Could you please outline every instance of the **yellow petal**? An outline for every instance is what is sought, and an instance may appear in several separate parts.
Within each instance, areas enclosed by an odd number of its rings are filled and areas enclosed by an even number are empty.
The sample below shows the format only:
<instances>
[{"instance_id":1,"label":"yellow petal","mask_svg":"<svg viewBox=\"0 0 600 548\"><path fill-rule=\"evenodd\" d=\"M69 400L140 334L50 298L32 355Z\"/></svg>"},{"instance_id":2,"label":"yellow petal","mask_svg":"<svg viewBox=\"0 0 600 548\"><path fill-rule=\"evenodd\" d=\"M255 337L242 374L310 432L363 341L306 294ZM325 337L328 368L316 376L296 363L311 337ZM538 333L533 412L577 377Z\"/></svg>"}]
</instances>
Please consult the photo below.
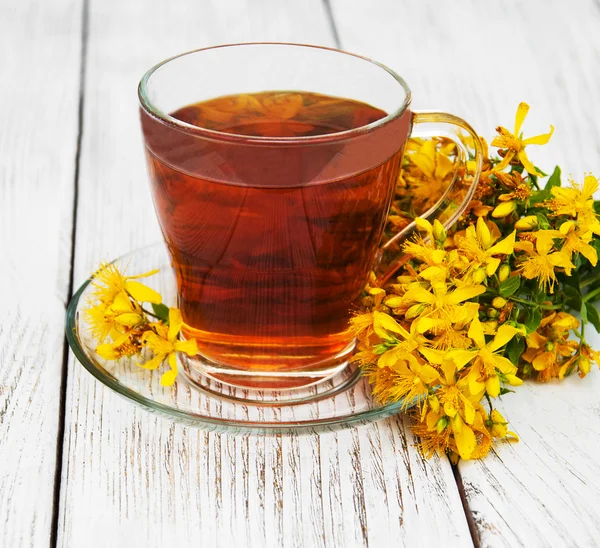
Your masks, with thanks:
<instances>
[{"instance_id":1,"label":"yellow petal","mask_svg":"<svg viewBox=\"0 0 600 548\"><path fill-rule=\"evenodd\" d=\"M114 312L128 312L133 310L133 305L127 294L123 290L114 297L114 300L110 306L110 310Z\"/></svg>"},{"instance_id":2,"label":"yellow petal","mask_svg":"<svg viewBox=\"0 0 600 548\"><path fill-rule=\"evenodd\" d=\"M107 344L102 344L96 347L96 353L104 359L109 360L115 360L121 357L121 355L114 347L112 343L105 343Z\"/></svg>"},{"instance_id":3,"label":"yellow petal","mask_svg":"<svg viewBox=\"0 0 600 548\"><path fill-rule=\"evenodd\" d=\"M499 258L493 258L493 257L488 259L486 268L485 269L487 276L491 276L495 273L499 266L501 262Z\"/></svg>"},{"instance_id":4,"label":"yellow petal","mask_svg":"<svg viewBox=\"0 0 600 548\"><path fill-rule=\"evenodd\" d=\"M418 374L422 381L426 384L433 384L439 380L439 375L438 371L429 365L423 365L420 369Z\"/></svg>"},{"instance_id":5,"label":"yellow petal","mask_svg":"<svg viewBox=\"0 0 600 548\"><path fill-rule=\"evenodd\" d=\"M173 350L173 345L168 341L160 337L153 332L149 331L143 334L142 343L148 348L157 354L163 354L165 355L171 353Z\"/></svg>"},{"instance_id":6,"label":"yellow petal","mask_svg":"<svg viewBox=\"0 0 600 548\"><path fill-rule=\"evenodd\" d=\"M464 410L464 420L468 425L473 424L475 417L475 409L471 402L468 399L461 395L461 401L463 402Z\"/></svg>"},{"instance_id":7,"label":"yellow petal","mask_svg":"<svg viewBox=\"0 0 600 548\"><path fill-rule=\"evenodd\" d=\"M457 370L460 370L476 356L478 352L469 350L455 349L457 350L452 350L444 354L445 358L452 361L456 367Z\"/></svg>"},{"instance_id":8,"label":"yellow petal","mask_svg":"<svg viewBox=\"0 0 600 548\"><path fill-rule=\"evenodd\" d=\"M495 398L499 396L500 390L500 381L499 376L495 375L488 378L485 383L486 389L488 395Z\"/></svg>"},{"instance_id":9,"label":"yellow petal","mask_svg":"<svg viewBox=\"0 0 600 548\"><path fill-rule=\"evenodd\" d=\"M487 251L487 255L492 256L490 255L503 254L508 255L512 254L515 246L516 231L514 231L502 240L493 246Z\"/></svg>"},{"instance_id":10,"label":"yellow petal","mask_svg":"<svg viewBox=\"0 0 600 548\"><path fill-rule=\"evenodd\" d=\"M392 349L387 351L378 357L377 364L380 367L393 367L400 358L396 349Z\"/></svg>"},{"instance_id":11,"label":"yellow petal","mask_svg":"<svg viewBox=\"0 0 600 548\"><path fill-rule=\"evenodd\" d=\"M529 159L524 149L523 149L518 152L518 157L520 161L526 170L529 174L538 176L542 176L542 174L538 172L533 164Z\"/></svg>"},{"instance_id":12,"label":"yellow petal","mask_svg":"<svg viewBox=\"0 0 600 548\"><path fill-rule=\"evenodd\" d=\"M497 218L502 218L513 213L517 209L517 205L515 201L509 201L507 202L503 202L496 206L492 213L492 217Z\"/></svg>"},{"instance_id":13,"label":"yellow petal","mask_svg":"<svg viewBox=\"0 0 600 548\"><path fill-rule=\"evenodd\" d=\"M516 367L508 358L498 355L494 355L492 360L495 368L499 370L504 374L514 374L518 371Z\"/></svg>"},{"instance_id":14,"label":"yellow petal","mask_svg":"<svg viewBox=\"0 0 600 548\"><path fill-rule=\"evenodd\" d=\"M177 338L181 330L183 323L181 312L178 308L171 307L173 308L169 308L169 319L168 340L173 343Z\"/></svg>"},{"instance_id":15,"label":"yellow petal","mask_svg":"<svg viewBox=\"0 0 600 548\"><path fill-rule=\"evenodd\" d=\"M502 171L503 170L507 167L514 157L516 153L512 150L509 150L500 163L495 166L492 170L494 172ZM492 142L493 147L494 146L498 146L499 145L494 145L494 142Z\"/></svg>"},{"instance_id":16,"label":"yellow petal","mask_svg":"<svg viewBox=\"0 0 600 548\"><path fill-rule=\"evenodd\" d=\"M125 289L134 300L141 302L147 302L155 304L159 304L162 302L162 298L159 293L139 282L133 281L129 281L125 283Z\"/></svg>"},{"instance_id":17,"label":"yellow petal","mask_svg":"<svg viewBox=\"0 0 600 548\"><path fill-rule=\"evenodd\" d=\"M468 335L475 343L480 349L484 348L486 346L484 332L482 324L478 318L474 318L472 322L468 331Z\"/></svg>"},{"instance_id":18,"label":"yellow petal","mask_svg":"<svg viewBox=\"0 0 600 548\"><path fill-rule=\"evenodd\" d=\"M491 235L490 231L482 217L479 217L477 221L476 228L476 233L479 240L484 250L489 248L491 243Z\"/></svg>"},{"instance_id":19,"label":"yellow petal","mask_svg":"<svg viewBox=\"0 0 600 548\"><path fill-rule=\"evenodd\" d=\"M554 126L551 125L549 133L545 134L541 134L533 137L528 138L522 141L522 145L528 145L532 144L537 145L543 145L548 143L553 134L554 130Z\"/></svg>"},{"instance_id":20,"label":"yellow petal","mask_svg":"<svg viewBox=\"0 0 600 548\"><path fill-rule=\"evenodd\" d=\"M430 348L420 347L419 352L426 358L429 363L438 364L442 364L446 356L446 352L439 350L432 349Z\"/></svg>"},{"instance_id":21,"label":"yellow petal","mask_svg":"<svg viewBox=\"0 0 600 548\"><path fill-rule=\"evenodd\" d=\"M179 352L183 352L189 356L195 356L198 352L198 348L196 339L190 339L185 341L177 341L174 345L174 349Z\"/></svg>"},{"instance_id":22,"label":"yellow petal","mask_svg":"<svg viewBox=\"0 0 600 548\"><path fill-rule=\"evenodd\" d=\"M477 444L475 435L472 429L469 426L462 424L459 432L454 431L454 436L458 452L461 458L465 460L469 460L475 450Z\"/></svg>"},{"instance_id":23,"label":"yellow petal","mask_svg":"<svg viewBox=\"0 0 600 548\"><path fill-rule=\"evenodd\" d=\"M479 374L478 370L474 367L468 372L467 379L470 393L474 396L483 392L486 386L479 380Z\"/></svg>"},{"instance_id":24,"label":"yellow petal","mask_svg":"<svg viewBox=\"0 0 600 548\"><path fill-rule=\"evenodd\" d=\"M579 248L579 252L593 265L591 266L596 266L598 259L597 252L595 248L590 245L586 243L581 243Z\"/></svg>"},{"instance_id":25,"label":"yellow petal","mask_svg":"<svg viewBox=\"0 0 600 548\"><path fill-rule=\"evenodd\" d=\"M521 102L518 106L515 118L515 127L514 135L517 139L520 133L521 127L528 113L530 107L527 103Z\"/></svg>"},{"instance_id":26,"label":"yellow petal","mask_svg":"<svg viewBox=\"0 0 600 548\"><path fill-rule=\"evenodd\" d=\"M598 179L594 176L590 174L590 175L585 176L584 181L582 192L584 198L587 199L591 198L598 189L599 185Z\"/></svg>"},{"instance_id":27,"label":"yellow petal","mask_svg":"<svg viewBox=\"0 0 600 548\"><path fill-rule=\"evenodd\" d=\"M457 304L466 300L469 300L485 292L486 290L485 286L481 285L477 285L473 286L470 286L459 288L452 292L448 297L448 302L452 304Z\"/></svg>"},{"instance_id":28,"label":"yellow petal","mask_svg":"<svg viewBox=\"0 0 600 548\"><path fill-rule=\"evenodd\" d=\"M136 362L136 365L145 369L154 370L158 368L162 363L167 356L163 354L157 354L149 360L142 362Z\"/></svg>"},{"instance_id":29,"label":"yellow petal","mask_svg":"<svg viewBox=\"0 0 600 548\"><path fill-rule=\"evenodd\" d=\"M512 386L520 386L523 384L523 380L516 376L517 375L510 374L506 374L508 375L505 375L507 382Z\"/></svg>"},{"instance_id":30,"label":"yellow petal","mask_svg":"<svg viewBox=\"0 0 600 548\"><path fill-rule=\"evenodd\" d=\"M142 316L139 314L131 312L132 313L125 313L121 314L115 318L115 322L120 325L130 327L134 326L138 324L142 321Z\"/></svg>"},{"instance_id":31,"label":"yellow petal","mask_svg":"<svg viewBox=\"0 0 600 548\"><path fill-rule=\"evenodd\" d=\"M437 319L427 317L421 318L414 321L411 325L411 331L414 324L415 325L416 331L421 334L426 332L434 328L439 326L444 325L444 321L440 319Z\"/></svg>"},{"instance_id":32,"label":"yellow petal","mask_svg":"<svg viewBox=\"0 0 600 548\"><path fill-rule=\"evenodd\" d=\"M405 299L409 301L413 301L431 304L436 301L434 295L429 292L423 288L419 286L414 286L405 293Z\"/></svg>"},{"instance_id":33,"label":"yellow petal","mask_svg":"<svg viewBox=\"0 0 600 548\"><path fill-rule=\"evenodd\" d=\"M504 346L517 334L521 333L521 330L509 325L503 325L499 327L496 335L492 341L488 344L488 349L493 352L500 348Z\"/></svg>"},{"instance_id":34,"label":"yellow petal","mask_svg":"<svg viewBox=\"0 0 600 548\"><path fill-rule=\"evenodd\" d=\"M175 354L171 353L168 360L170 365L171 369L163 374L160 382L162 386L172 386L175 382L178 372L177 360Z\"/></svg>"},{"instance_id":35,"label":"yellow petal","mask_svg":"<svg viewBox=\"0 0 600 548\"><path fill-rule=\"evenodd\" d=\"M433 232L433 228L430 222L426 219L420 217L416 217L414 221L418 229L431 233Z\"/></svg>"}]
</instances>

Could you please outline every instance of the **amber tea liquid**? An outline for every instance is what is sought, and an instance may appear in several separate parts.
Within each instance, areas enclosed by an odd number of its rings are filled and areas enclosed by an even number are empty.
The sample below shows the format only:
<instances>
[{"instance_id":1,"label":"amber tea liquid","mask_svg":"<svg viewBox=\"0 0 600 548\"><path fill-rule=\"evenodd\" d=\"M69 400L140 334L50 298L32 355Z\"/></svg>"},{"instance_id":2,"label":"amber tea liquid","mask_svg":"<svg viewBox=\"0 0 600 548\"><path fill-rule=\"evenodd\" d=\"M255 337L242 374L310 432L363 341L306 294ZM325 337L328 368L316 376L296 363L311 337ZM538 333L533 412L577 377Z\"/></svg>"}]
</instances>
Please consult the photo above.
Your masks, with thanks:
<instances>
[{"instance_id":1,"label":"amber tea liquid","mask_svg":"<svg viewBox=\"0 0 600 548\"><path fill-rule=\"evenodd\" d=\"M328 375L347 360L353 344L347 322L365 284L381 236L399 168L401 150L381 163L353 173L335 172L336 161L345 154L344 141L333 147L257 144L245 146L240 136L260 136L267 138L323 136L368 125L386 116L385 112L357 101L302 92L268 92L223 97L190 105L173 112L170 116L192 125L232 135L231 144L209 140L193 141L144 127L147 139L169 150L169 158L158 157L149 150L147 154L157 214L172 257L178 283L179 305L188 328L185 334L198 340L201 357L206 362L231 368L231 376L217 376L229 383L262 386L259 377L249 379L248 372L261 374L272 387L298 386ZM306 371L315 372L306 376L268 382L266 375Z\"/></svg>"}]
</instances>

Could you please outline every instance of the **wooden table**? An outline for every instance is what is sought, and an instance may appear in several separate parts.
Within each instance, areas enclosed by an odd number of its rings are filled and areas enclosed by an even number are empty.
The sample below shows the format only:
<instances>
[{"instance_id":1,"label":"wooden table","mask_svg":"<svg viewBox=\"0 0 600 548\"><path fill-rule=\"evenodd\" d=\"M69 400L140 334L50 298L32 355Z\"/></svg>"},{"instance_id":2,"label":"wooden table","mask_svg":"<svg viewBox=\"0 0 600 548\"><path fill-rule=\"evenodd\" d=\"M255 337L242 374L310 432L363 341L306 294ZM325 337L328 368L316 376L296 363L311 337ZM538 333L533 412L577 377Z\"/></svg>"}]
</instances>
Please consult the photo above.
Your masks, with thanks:
<instances>
[{"instance_id":1,"label":"wooden table","mask_svg":"<svg viewBox=\"0 0 600 548\"><path fill-rule=\"evenodd\" d=\"M499 446L484 462L463 462L455 468L444 458L422 459L402 416L354 429L303 437L232 436L181 426L145 412L112 393L83 370L64 345L63 318L69 297L100 259L110 259L160 238L147 186L137 112L136 84L145 69L171 54L219 43L259 40L292 41L335 46L370 56L398 70L413 88L415 108L443 108L468 119L484 136L491 136L497 123L512 127L516 105L524 99L533 106L524 131L532 135L557 126L550 146L530 150L535 162L551 171L556 162L579 179L585 170L600 173L600 8L599 0L543 1L325 0L169 0L6 0L0 4L0 251L0 546L10 548L33 546L90 547L397 546L600 546L600 372L548 385L526 384L517 395L504 396L501 406L523 441Z\"/></svg>"}]
</instances>

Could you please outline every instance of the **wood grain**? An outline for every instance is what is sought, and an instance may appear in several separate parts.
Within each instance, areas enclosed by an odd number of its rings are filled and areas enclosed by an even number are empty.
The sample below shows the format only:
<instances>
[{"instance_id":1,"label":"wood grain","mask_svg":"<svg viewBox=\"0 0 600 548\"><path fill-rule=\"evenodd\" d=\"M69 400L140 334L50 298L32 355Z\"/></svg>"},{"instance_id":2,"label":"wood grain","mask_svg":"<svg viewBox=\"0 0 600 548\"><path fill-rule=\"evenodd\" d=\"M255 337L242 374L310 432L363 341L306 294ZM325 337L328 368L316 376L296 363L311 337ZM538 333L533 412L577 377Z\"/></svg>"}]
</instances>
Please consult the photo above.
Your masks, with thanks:
<instances>
[{"instance_id":1,"label":"wood grain","mask_svg":"<svg viewBox=\"0 0 600 548\"><path fill-rule=\"evenodd\" d=\"M598 129L600 76L600 3L584 0L569 3L512 1L493 4L468 0L446 3L432 1L414 2L377 1L368 5L359 0L332 0L332 9L342 46L384 61L406 78L413 91L415 108L441 108L465 117L485 136L491 137L497 123L512 128L516 104L525 99L533 107L523 129L526 136L545 132L551 122L557 130L548 147L530 147L530 157L549 173L557 163L580 180L584 171L600 172L600 134ZM584 380L573 378L561 384L537 385L528 383L518 394L505 396L500 406L523 441L517 445L503 444L484 462L461 463L459 467L480 543L485 546L598 546L600 527L592 514L600 501L599 477L600 424L597 397L600 381L598 370ZM598 347L600 337L595 336L589 340Z\"/></svg>"},{"instance_id":2,"label":"wood grain","mask_svg":"<svg viewBox=\"0 0 600 548\"><path fill-rule=\"evenodd\" d=\"M0 546L46 546L51 536L63 352L65 303L67 299L71 256L71 240L75 159L78 130L78 108L81 24L81 0L68 0L46 3L26 1L0 4L0 171L0 249L2 256L0 278L0 445Z\"/></svg>"},{"instance_id":3,"label":"wood grain","mask_svg":"<svg viewBox=\"0 0 600 548\"><path fill-rule=\"evenodd\" d=\"M446 460L422 461L401 417L357 429L322 435L288 436L229 435L192 429L160 419L125 402L91 378L74 360L69 361L65 440L58 536L58 546L201 546L375 546L387 541L419 546L443 542L446 547L470 545L470 536L450 466ZM91 0L90 22L75 268L76 280L82 281L101 258L111 258L159 238L146 181L137 116L136 83L143 72L155 62L179 52L211 44L244 40L288 40L333 45L332 35L322 2L315 0L299 3L269 1L254 3L239 1L191 3L180 0L173 2L123 2Z\"/></svg>"}]
</instances>

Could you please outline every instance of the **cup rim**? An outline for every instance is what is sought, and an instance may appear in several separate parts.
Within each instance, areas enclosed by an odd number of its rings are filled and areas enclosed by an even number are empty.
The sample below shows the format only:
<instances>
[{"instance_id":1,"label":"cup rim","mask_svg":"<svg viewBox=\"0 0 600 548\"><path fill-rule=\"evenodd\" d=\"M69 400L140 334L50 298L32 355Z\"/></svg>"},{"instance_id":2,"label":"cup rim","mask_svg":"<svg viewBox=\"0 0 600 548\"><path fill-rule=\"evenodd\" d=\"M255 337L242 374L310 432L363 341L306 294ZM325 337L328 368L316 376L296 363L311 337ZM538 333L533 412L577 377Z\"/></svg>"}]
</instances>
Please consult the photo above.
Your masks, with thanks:
<instances>
[{"instance_id":1,"label":"cup rim","mask_svg":"<svg viewBox=\"0 0 600 548\"><path fill-rule=\"evenodd\" d=\"M366 134L386 125L402 116L409 106L412 98L411 91L408 85L400 75L385 65L365 56L330 47L292 42L244 42L224 44L191 50L168 58L152 66L143 76L138 85L138 99L143 110L150 116L167 125L193 135L216 141L228 141L246 144L287 145L303 145L329 142L349 139L361 135ZM256 45L270 45L320 49L354 57L368 62L379 67L389 73L400 85L405 93L405 98L397 109L376 121L356 128L322 135L289 137L269 137L249 135L238 135L200 127L181 121L164 112L151 102L146 92L149 80L154 73L164 65L181 57L204 51L223 48L251 46Z\"/></svg>"}]
</instances>

